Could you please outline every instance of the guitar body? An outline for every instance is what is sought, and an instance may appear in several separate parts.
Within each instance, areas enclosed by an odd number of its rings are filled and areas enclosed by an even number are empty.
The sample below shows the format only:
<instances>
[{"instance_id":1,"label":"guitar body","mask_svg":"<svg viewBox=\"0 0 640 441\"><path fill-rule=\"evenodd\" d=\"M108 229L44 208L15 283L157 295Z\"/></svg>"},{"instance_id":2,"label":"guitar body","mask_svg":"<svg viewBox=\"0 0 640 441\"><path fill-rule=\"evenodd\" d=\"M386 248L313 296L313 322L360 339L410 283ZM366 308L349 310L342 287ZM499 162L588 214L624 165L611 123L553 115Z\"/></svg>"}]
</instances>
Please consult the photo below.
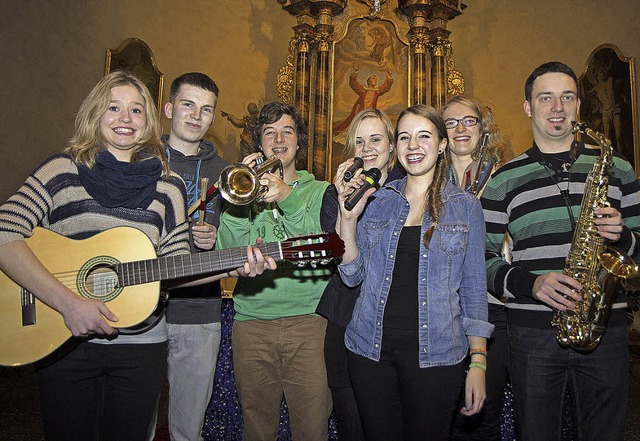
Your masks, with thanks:
<instances>
[{"instance_id":1,"label":"guitar body","mask_svg":"<svg viewBox=\"0 0 640 441\"><path fill-rule=\"evenodd\" d=\"M42 228L35 228L33 236L25 241L42 263L58 280L79 296L103 301L119 319L117 323L110 322L111 326L123 329L123 333L144 329L143 323L152 315L162 311L159 305L161 280L171 280L198 275L218 273L241 266L246 260L246 247L242 247L157 258L154 246L144 233L132 227L121 227L108 230L84 240L73 240ZM39 300L0 271L0 365L17 366L37 361L57 349L72 336L65 324L62 315ZM336 233L303 236L282 241L257 245L263 255L299 263L324 264L344 253L344 245Z\"/></svg>"},{"instance_id":2,"label":"guitar body","mask_svg":"<svg viewBox=\"0 0 640 441\"><path fill-rule=\"evenodd\" d=\"M121 227L108 230L85 240L72 240L44 228L36 228L32 237L25 241L47 269L60 281L80 296L102 300L119 319L117 323L109 322L114 327L127 328L141 323L154 312L158 303L160 291L160 282L153 282L119 288L114 286L117 275L107 266L115 263L157 258L155 248L147 236L135 228ZM51 353L71 337L71 333L65 325L62 315L36 299L0 271L0 365L16 366L34 362Z\"/></svg>"}]
</instances>

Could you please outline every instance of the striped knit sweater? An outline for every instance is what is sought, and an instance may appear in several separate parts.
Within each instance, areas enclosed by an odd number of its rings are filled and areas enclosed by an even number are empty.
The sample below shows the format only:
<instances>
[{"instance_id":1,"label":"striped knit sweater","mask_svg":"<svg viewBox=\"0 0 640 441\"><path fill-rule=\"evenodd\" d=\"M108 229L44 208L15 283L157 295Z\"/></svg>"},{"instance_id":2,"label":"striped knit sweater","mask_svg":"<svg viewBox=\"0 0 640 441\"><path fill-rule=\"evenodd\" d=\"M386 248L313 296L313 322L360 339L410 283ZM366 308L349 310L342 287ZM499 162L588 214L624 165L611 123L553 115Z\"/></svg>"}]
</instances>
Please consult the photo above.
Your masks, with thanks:
<instances>
[{"instance_id":1,"label":"striped knit sweater","mask_svg":"<svg viewBox=\"0 0 640 441\"><path fill-rule=\"evenodd\" d=\"M153 244L159 257L189 253L188 228L186 213L186 191L183 181L176 175L172 174L168 179L158 181L155 198L148 209L106 208L99 204L89 195L81 184L77 167L68 155L57 154L50 157L31 174L15 195L8 199L0 208L0 245L16 240L21 240L32 235L33 228L37 226L43 227L73 239L84 239L111 228L125 226L137 228L146 234ZM154 343L166 340L166 326L163 319L158 325L146 332L136 335L120 335L111 342L120 343Z\"/></svg>"},{"instance_id":2,"label":"striped knit sweater","mask_svg":"<svg viewBox=\"0 0 640 441\"><path fill-rule=\"evenodd\" d=\"M532 287L537 276L551 271L562 272L571 244L573 235L571 223L565 201L561 198L559 188L566 189L566 182L558 184L551 178L552 172L539 163L540 151L536 145L498 169L488 183L481 198L487 229L486 262L488 290L497 297L507 297L510 323L528 327L551 328L552 309L531 297ZM637 261L640 256L640 186L631 165L617 154L614 158L614 164L609 173L608 196L610 204L621 213L625 227L620 241L614 245ZM572 167L569 186L570 203L574 218L578 218L587 175L593 168L594 161L600 154L600 150L577 143L577 157ZM621 292L616 299L610 322L611 326L624 324L625 295ZM506 263L500 256L503 235L506 230L513 239L512 264Z\"/></svg>"}]
</instances>

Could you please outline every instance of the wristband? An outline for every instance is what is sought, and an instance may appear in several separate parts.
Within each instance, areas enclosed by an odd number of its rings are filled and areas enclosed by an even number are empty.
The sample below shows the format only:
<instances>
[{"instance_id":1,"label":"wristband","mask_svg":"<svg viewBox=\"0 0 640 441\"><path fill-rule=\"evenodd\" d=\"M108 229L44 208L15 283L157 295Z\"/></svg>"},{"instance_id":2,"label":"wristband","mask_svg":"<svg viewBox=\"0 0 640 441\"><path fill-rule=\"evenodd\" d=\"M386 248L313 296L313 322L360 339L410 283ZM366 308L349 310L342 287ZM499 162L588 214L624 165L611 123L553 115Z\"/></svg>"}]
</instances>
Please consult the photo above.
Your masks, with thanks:
<instances>
[{"instance_id":1,"label":"wristband","mask_svg":"<svg viewBox=\"0 0 640 441\"><path fill-rule=\"evenodd\" d=\"M470 352L470 356L476 355L480 355L485 357L486 358L487 356L486 351L477 350L477 349L475 350L471 350Z\"/></svg>"},{"instance_id":2,"label":"wristband","mask_svg":"<svg viewBox=\"0 0 640 441\"><path fill-rule=\"evenodd\" d=\"M474 368L478 368L486 372L486 370L487 368L485 363L477 362L473 361L469 363L469 369Z\"/></svg>"}]
</instances>

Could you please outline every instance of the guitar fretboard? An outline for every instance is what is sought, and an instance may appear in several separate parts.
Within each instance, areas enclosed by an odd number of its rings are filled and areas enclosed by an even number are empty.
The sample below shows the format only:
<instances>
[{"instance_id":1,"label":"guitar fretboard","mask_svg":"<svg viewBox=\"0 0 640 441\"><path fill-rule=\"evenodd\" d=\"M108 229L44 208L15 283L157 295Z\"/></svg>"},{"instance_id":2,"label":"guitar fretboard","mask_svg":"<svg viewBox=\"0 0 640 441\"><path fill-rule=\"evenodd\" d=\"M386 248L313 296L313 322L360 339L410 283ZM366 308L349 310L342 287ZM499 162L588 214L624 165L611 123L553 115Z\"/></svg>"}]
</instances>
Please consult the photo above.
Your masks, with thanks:
<instances>
[{"instance_id":1,"label":"guitar fretboard","mask_svg":"<svg viewBox=\"0 0 640 441\"><path fill-rule=\"evenodd\" d=\"M118 283L122 287L164 280L168 280L210 273L213 274L234 269L243 265L247 261L246 247L178 255L118 264L115 269L118 276ZM283 259L281 245L278 241L257 246L264 256L270 256L277 260Z\"/></svg>"}]
</instances>

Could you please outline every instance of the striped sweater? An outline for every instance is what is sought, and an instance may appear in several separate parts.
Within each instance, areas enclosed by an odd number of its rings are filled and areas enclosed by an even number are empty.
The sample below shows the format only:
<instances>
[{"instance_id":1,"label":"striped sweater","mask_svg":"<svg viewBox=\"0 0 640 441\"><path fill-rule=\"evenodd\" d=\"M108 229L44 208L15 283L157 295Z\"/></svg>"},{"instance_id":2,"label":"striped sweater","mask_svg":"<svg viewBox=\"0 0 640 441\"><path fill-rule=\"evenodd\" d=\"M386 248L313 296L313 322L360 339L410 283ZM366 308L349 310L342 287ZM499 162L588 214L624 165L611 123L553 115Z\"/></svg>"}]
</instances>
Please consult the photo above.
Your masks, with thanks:
<instances>
[{"instance_id":1,"label":"striped sweater","mask_svg":"<svg viewBox=\"0 0 640 441\"><path fill-rule=\"evenodd\" d=\"M159 257L189 253L188 224L186 214L186 191L183 181L173 173L168 179L158 181L155 197L148 209L107 208L99 204L87 193L80 181L77 167L68 155L57 154L50 157L31 174L17 192L0 207L0 245L32 236L33 227L40 226L73 239L84 239L111 228L125 226L137 228L146 234L153 244ZM137 335L120 335L112 342L119 343L154 343L166 340L166 327L163 320L151 330Z\"/></svg>"},{"instance_id":2,"label":"striped sweater","mask_svg":"<svg viewBox=\"0 0 640 441\"><path fill-rule=\"evenodd\" d=\"M541 157L539 149L535 145L497 170L488 183L481 198L487 229L486 262L488 290L497 297L507 297L510 322L521 326L551 328L552 309L531 297L532 287L537 276L551 271L562 272L571 245L573 234L567 207L560 195L559 187L566 189L567 182L557 184L552 177L553 172L539 163ZM630 255L636 262L640 256L640 186L631 165L619 155L615 155L614 164L609 173L608 198L611 205L621 213L625 227L620 241L614 245ZM577 143L577 157L572 167L569 185L570 204L574 219L578 218L587 175L593 168L594 161L600 154L600 150ZM615 302L611 325L624 323L624 309L627 305L624 296L621 292ZM512 264L505 263L500 254L503 236L506 231L513 238Z\"/></svg>"}]
</instances>

